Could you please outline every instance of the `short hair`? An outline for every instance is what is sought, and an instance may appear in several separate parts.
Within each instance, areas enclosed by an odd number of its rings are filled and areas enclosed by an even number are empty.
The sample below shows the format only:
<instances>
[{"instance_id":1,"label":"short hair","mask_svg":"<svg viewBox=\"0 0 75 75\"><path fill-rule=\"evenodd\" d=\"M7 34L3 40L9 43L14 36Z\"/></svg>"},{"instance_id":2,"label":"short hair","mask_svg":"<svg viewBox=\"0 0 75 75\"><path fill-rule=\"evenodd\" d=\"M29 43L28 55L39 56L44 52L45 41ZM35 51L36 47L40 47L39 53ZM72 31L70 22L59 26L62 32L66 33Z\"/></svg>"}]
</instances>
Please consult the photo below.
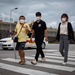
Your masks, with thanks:
<instances>
[{"instance_id":1,"label":"short hair","mask_svg":"<svg viewBox=\"0 0 75 75\"><path fill-rule=\"evenodd\" d=\"M68 18L66 20L67 22L69 18L67 14L65 12L63 15L62 13L61 19L64 17Z\"/></svg>"},{"instance_id":2,"label":"short hair","mask_svg":"<svg viewBox=\"0 0 75 75\"><path fill-rule=\"evenodd\" d=\"M36 12L36 16L41 16L41 12Z\"/></svg>"},{"instance_id":3,"label":"short hair","mask_svg":"<svg viewBox=\"0 0 75 75\"><path fill-rule=\"evenodd\" d=\"M22 15L18 18L21 19L19 18L24 17L25 20L25 16Z\"/></svg>"}]
</instances>

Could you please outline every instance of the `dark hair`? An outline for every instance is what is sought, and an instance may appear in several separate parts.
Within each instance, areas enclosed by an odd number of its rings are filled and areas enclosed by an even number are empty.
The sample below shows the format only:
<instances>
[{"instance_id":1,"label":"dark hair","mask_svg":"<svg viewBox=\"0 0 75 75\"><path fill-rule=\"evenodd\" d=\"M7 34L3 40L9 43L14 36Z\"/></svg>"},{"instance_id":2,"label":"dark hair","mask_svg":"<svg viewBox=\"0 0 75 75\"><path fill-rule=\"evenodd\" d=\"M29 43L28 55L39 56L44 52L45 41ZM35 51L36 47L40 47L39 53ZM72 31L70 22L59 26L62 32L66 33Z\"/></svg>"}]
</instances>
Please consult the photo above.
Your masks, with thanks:
<instances>
[{"instance_id":1,"label":"dark hair","mask_svg":"<svg viewBox=\"0 0 75 75\"><path fill-rule=\"evenodd\" d=\"M22 15L18 18L21 19L19 18L24 17L25 20L25 16Z\"/></svg>"},{"instance_id":2,"label":"dark hair","mask_svg":"<svg viewBox=\"0 0 75 75\"><path fill-rule=\"evenodd\" d=\"M68 19L69 19L67 14L65 12L63 15L62 13L61 19L64 17L68 18L65 20L68 21Z\"/></svg>"},{"instance_id":3,"label":"dark hair","mask_svg":"<svg viewBox=\"0 0 75 75\"><path fill-rule=\"evenodd\" d=\"M41 16L41 12L36 12L36 16Z\"/></svg>"}]
</instances>

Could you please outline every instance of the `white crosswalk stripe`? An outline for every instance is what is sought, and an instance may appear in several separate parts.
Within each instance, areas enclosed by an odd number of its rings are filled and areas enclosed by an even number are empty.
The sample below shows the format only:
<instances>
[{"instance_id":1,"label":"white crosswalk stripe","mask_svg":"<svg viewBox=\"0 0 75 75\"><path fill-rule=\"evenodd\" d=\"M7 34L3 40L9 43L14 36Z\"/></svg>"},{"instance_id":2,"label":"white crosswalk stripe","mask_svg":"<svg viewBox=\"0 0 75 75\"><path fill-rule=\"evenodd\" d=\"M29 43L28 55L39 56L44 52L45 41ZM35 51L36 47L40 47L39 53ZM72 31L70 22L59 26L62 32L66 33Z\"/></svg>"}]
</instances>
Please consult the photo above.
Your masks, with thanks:
<instances>
[{"instance_id":1,"label":"white crosswalk stripe","mask_svg":"<svg viewBox=\"0 0 75 75\"><path fill-rule=\"evenodd\" d=\"M46 61L43 63L39 62L35 65L33 65L31 64L31 60L34 59L34 55L30 56L25 56L26 60L27 60L25 64L31 66L40 67L41 68L45 68L57 70L62 71L71 72L75 71L75 67L73 67L73 64L75 66L75 61L74 56L75 58L74 53L72 50L70 54L69 52L69 62L68 60L67 65L64 66L63 64L62 66L63 58L58 51L59 50L53 50L53 53L52 50L44 50L46 57ZM1 68L13 71L20 73L32 75L38 74L36 75L58 75L60 74L46 72L42 71L40 71L32 69L24 68L12 65L9 65L4 63L0 63L0 68ZM19 59L9 58L3 58L2 60L10 62L18 63L19 61ZM13 70L16 68L18 70ZM41 60L41 58L38 59ZM71 65L72 65L72 66L68 66ZM73 52L73 56L72 54Z\"/></svg>"},{"instance_id":2,"label":"white crosswalk stripe","mask_svg":"<svg viewBox=\"0 0 75 75\"><path fill-rule=\"evenodd\" d=\"M38 74L36 75L50 75L49 73L44 72L35 70L27 69L28 68L23 68L19 67L6 64L2 63L0 63L0 68L6 69L9 70L20 73L25 74L34 75ZM53 75L57 75L55 74L51 74L51 75Z\"/></svg>"},{"instance_id":3,"label":"white crosswalk stripe","mask_svg":"<svg viewBox=\"0 0 75 75\"><path fill-rule=\"evenodd\" d=\"M56 56L47 55L46 53L46 58L51 58L60 59L64 59L64 58L60 56L61 57L58 56L54 57ZM75 61L75 59L73 58L68 58L68 60L70 60ZM35 56L34 54L33 56Z\"/></svg>"},{"instance_id":4,"label":"white crosswalk stripe","mask_svg":"<svg viewBox=\"0 0 75 75\"><path fill-rule=\"evenodd\" d=\"M39 63L34 66L37 66L46 68L50 68L59 70L66 71L70 71L71 72L75 70L75 68L62 66L55 65L51 64ZM4 60L13 62L17 62L17 64L19 60L17 58L17 60L10 58L6 58L8 59L2 59ZM28 61L27 60L26 64L30 65L32 64ZM30 58L30 57L29 56L29 58ZM31 56L31 58L32 58L32 57ZM28 58L27 57L27 59L28 59Z\"/></svg>"},{"instance_id":5,"label":"white crosswalk stripe","mask_svg":"<svg viewBox=\"0 0 75 75\"><path fill-rule=\"evenodd\" d=\"M59 52L58 54L56 53L51 54L49 53L45 53L45 55L55 56L62 57ZM70 55L67 57L74 58L75 58L75 55Z\"/></svg>"},{"instance_id":6,"label":"white crosswalk stripe","mask_svg":"<svg viewBox=\"0 0 75 75\"><path fill-rule=\"evenodd\" d=\"M46 59L47 62L51 62L58 63L62 64L63 60L59 60L53 59ZM75 65L75 62L68 61L67 64L71 65ZM30 57L26 56L25 58L27 59L31 59L32 61L33 57ZM41 60L40 57L39 60Z\"/></svg>"},{"instance_id":7,"label":"white crosswalk stripe","mask_svg":"<svg viewBox=\"0 0 75 75\"><path fill-rule=\"evenodd\" d=\"M72 56L75 56L75 52L74 51L72 52L67 53ZM57 54L60 52L55 52Z\"/></svg>"}]
</instances>

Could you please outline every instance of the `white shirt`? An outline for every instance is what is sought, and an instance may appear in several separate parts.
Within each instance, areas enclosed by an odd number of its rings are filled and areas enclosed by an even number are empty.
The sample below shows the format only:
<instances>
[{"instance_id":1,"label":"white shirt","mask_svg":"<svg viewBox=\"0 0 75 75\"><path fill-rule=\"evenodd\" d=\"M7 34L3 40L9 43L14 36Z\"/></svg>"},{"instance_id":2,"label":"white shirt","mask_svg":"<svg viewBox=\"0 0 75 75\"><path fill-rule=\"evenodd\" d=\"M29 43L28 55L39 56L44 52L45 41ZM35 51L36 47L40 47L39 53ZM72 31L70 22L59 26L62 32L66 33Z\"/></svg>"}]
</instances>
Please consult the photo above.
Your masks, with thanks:
<instances>
[{"instance_id":1,"label":"white shirt","mask_svg":"<svg viewBox=\"0 0 75 75\"><path fill-rule=\"evenodd\" d=\"M67 26L68 26L67 22L64 24L61 23L60 28L60 34L63 34L68 35L68 30Z\"/></svg>"}]
</instances>

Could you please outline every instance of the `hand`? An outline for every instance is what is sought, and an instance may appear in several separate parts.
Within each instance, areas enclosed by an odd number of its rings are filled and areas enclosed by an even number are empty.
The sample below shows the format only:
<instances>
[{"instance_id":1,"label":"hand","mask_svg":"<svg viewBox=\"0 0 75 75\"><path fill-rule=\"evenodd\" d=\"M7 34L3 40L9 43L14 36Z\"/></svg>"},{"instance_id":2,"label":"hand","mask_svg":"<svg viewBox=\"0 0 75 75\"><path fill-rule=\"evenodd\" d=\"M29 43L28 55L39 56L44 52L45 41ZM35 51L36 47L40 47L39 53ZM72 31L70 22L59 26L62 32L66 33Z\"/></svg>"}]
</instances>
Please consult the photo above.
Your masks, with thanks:
<instances>
[{"instance_id":1,"label":"hand","mask_svg":"<svg viewBox=\"0 0 75 75\"><path fill-rule=\"evenodd\" d=\"M26 31L28 31L28 27L27 26L25 27Z\"/></svg>"},{"instance_id":2,"label":"hand","mask_svg":"<svg viewBox=\"0 0 75 75\"><path fill-rule=\"evenodd\" d=\"M23 26L24 29L25 27L25 30L28 30L28 27L27 26Z\"/></svg>"}]
</instances>

